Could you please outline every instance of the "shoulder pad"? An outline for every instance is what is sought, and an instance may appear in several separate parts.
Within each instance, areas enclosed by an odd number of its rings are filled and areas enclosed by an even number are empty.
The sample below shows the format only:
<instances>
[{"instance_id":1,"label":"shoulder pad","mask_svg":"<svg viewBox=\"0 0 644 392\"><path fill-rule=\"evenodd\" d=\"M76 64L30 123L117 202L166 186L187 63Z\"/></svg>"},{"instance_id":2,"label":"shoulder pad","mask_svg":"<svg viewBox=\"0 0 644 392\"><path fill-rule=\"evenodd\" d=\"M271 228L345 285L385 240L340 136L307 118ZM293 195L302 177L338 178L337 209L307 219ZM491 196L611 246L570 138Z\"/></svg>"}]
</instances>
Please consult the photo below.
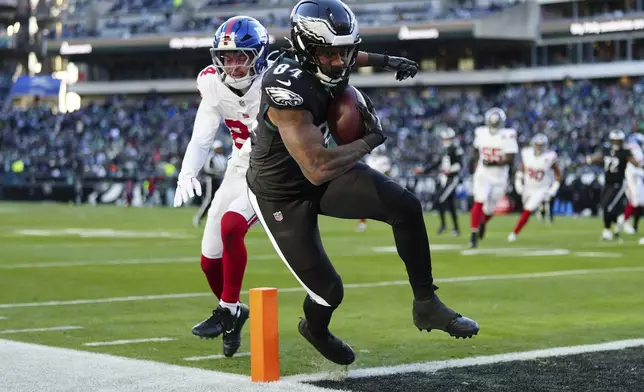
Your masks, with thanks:
<instances>
[{"instance_id":1,"label":"shoulder pad","mask_svg":"<svg viewBox=\"0 0 644 392\"><path fill-rule=\"evenodd\" d=\"M301 108L305 106L305 96L311 89L311 84L313 81L309 80L311 75L301 69L300 64L289 59L284 59L274 63L266 72L262 80L262 93L268 97L267 102L270 106L278 108Z\"/></svg>"},{"instance_id":2,"label":"shoulder pad","mask_svg":"<svg viewBox=\"0 0 644 392\"><path fill-rule=\"evenodd\" d=\"M516 139L517 135L517 131L515 129L511 128L505 128L504 130L503 128L504 135L510 138Z\"/></svg>"},{"instance_id":3,"label":"shoulder pad","mask_svg":"<svg viewBox=\"0 0 644 392\"><path fill-rule=\"evenodd\" d=\"M218 79L219 77L216 73L216 69L212 64L202 70L199 74L197 78L197 87L201 95L202 99L210 104L210 105L215 106L217 105L219 100L218 95L216 90L218 85L219 80Z\"/></svg>"}]
</instances>

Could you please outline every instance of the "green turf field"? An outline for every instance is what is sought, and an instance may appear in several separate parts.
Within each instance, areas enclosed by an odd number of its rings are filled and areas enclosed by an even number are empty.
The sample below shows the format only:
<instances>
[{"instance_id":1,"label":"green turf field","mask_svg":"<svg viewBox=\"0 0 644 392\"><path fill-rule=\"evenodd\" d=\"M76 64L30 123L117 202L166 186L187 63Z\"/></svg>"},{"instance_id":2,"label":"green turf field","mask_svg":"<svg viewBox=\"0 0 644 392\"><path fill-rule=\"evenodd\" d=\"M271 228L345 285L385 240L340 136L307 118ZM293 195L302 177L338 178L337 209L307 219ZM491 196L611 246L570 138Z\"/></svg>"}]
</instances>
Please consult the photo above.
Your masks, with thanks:
<instances>
[{"instance_id":1,"label":"green turf field","mask_svg":"<svg viewBox=\"0 0 644 392\"><path fill-rule=\"evenodd\" d=\"M355 221L321 219L324 244L347 286L344 302L335 315L331 330L349 342L358 353L354 368L380 366L618 340L644 337L644 314L641 310L644 275L644 246L637 245L637 237L625 237L623 242L600 243L600 220L560 218L553 227L532 220L517 242L508 245L505 238L516 222L516 216L494 218L489 225L488 236L476 254L464 252L468 237L435 236L437 217L426 216L433 249L435 278L448 280L439 284L441 299L460 312L479 321L480 335L467 341L452 339L441 332L419 333L411 321L411 291L407 284L404 266L393 250L393 239L389 227L371 221L365 233L355 233ZM191 335L190 327L208 316L215 302L199 267L201 230L190 226L192 209L167 209L103 207L0 203L0 338L132 357L243 374L249 374L249 357L187 361L183 358L221 354L221 340L203 341ZM250 257L244 288L267 286L288 289L279 294L282 375L320 372L332 367L297 334L296 327L304 295L296 281L275 254L261 227L257 226L246 237ZM168 337L175 340L107 346L85 346L84 343ZM11 330L72 326L83 328L61 331L21 332ZM248 331L240 352L248 352ZM468 217L460 216L462 228L468 228ZM187 294L164 299L146 296Z\"/></svg>"}]
</instances>

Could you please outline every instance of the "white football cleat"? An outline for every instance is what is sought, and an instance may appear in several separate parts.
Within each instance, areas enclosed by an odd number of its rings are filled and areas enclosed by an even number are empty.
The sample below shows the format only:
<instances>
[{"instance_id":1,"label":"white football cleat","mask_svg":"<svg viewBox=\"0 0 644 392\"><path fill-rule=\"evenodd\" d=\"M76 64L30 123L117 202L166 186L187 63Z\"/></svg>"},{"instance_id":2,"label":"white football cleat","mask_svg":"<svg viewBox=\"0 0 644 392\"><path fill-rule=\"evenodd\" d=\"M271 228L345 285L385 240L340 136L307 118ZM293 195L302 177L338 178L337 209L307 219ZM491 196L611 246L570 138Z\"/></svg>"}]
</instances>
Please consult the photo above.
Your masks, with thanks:
<instances>
[{"instance_id":1,"label":"white football cleat","mask_svg":"<svg viewBox=\"0 0 644 392\"><path fill-rule=\"evenodd\" d=\"M609 229L605 229L602 231L601 240L609 240L607 241L613 240L613 232Z\"/></svg>"},{"instance_id":2,"label":"white football cleat","mask_svg":"<svg viewBox=\"0 0 644 392\"><path fill-rule=\"evenodd\" d=\"M361 222L357 225L356 230L356 232L363 232L365 231L367 227L366 223Z\"/></svg>"},{"instance_id":3,"label":"white football cleat","mask_svg":"<svg viewBox=\"0 0 644 392\"><path fill-rule=\"evenodd\" d=\"M636 233L636 232L632 225L628 222L626 222L623 227L625 233L631 235L637 234Z\"/></svg>"},{"instance_id":4,"label":"white football cleat","mask_svg":"<svg viewBox=\"0 0 644 392\"><path fill-rule=\"evenodd\" d=\"M507 242L513 242L517 240L517 237L515 233L513 232L511 233L510 233L507 240L509 241Z\"/></svg>"}]
</instances>

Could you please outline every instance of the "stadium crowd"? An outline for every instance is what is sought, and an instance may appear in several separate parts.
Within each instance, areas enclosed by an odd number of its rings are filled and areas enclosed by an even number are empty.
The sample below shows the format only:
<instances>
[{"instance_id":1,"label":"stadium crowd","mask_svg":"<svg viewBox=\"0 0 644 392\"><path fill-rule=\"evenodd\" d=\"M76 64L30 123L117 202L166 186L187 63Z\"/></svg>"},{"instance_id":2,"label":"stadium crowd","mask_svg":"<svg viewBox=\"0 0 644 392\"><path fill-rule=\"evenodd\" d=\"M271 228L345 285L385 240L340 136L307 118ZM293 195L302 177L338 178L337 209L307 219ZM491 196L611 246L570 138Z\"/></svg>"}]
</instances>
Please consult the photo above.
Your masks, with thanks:
<instances>
[{"instance_id":1,"label":"stadium crowd","mask_svg":"<svg viewBox=\"0 0 644 392\"><path fill-rule=\"evenodd\" d=\"M467 148L472 142L474 128L483 122L483 113L492 106L499 106L507 111L508 125L518 129L520 144L526 145L535 132L546 132L564 164L577 160L594 149L614 127L628 132L644 128L644 106L637 104L644 99L644 79L628 83L593 81L569 81L553 84L515 85L479 96L465 94L452 98L442 98L434 88L365 89L378 108L384 127L389 134L388 151L395 163L394 176L414 176L414 169L440 157L440 143L435 130L444 124L453 127L461 144ZM19 159L25 163L25 172L60 177L83 173L91 177L147 176L168 175L164 165L170 164L178 168L190 137L198 99L176 100L152 94L131 104L116 96L102 103L89 103L78 111L56 115L42 105L26 111L14 110L0 114L0 169L8 172L13 162ZM223 128L218 135L230 146L230 139Z\"/></svg>"},{"instance_id":2,"label":"stadium crowd","mask_svg":"<svg viewBox=\"0 0 644 392\"><path fill-rule=\"evenodd\" d=\"M265 27L288 27L290 10L295 1L276 0L259 2L258 0L207 0L198 11L212 11L225 6L227 10L225 15L203 16L196 13L180 23L173 23L172 17L184 7L183 1L157 0L119 0L101 17L105 23L99 28L88 27L87 23L81 15L87 8L87 2L81 1L69 6L69 20L74 22L64 23L60 38L78 38L92 36L104 36L108 37L147 34L182 33L213 33L222 22L251 6L267 8L266 16L256 17ZM349 1L361 26L374 26L389 25L402 22L406 23L423 22L430 20L467 19L493 12L517 2L516 0L499 0L480 7L474 2L454 2L454 5L441 8L436 7L434 3L424 2L408 5L381 4L378 9L361 8ZM56 38L53 30L49 33L48 38ZM126 21L120 18L125 15L129 15ZM132 18L138 14L140 18Z\"/></svg>"}]
</instances>

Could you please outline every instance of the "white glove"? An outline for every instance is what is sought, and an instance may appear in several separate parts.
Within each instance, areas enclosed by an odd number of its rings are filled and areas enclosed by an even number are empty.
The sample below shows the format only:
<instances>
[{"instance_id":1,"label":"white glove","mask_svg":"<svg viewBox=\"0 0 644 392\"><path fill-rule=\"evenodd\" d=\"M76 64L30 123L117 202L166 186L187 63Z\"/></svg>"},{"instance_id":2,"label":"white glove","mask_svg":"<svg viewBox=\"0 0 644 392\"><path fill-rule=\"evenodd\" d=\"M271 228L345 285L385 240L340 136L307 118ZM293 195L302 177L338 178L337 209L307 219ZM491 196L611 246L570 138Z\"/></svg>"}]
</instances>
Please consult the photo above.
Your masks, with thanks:
<instances>
[{"instance_id":1,"label":"white glove","mask_svg":"<svg viewBox=\"0 0 644 392\"><path fill-rule=\"evenodd\" d=\"M557 193L560 187L560 183L559 181L555 181L551 186L548 192L551 198L556 196Z\"/></svg>"},{"instance_id":2,"label":"white glove","mask_svg":"<svg viewBox=\"0 0 644 392\"><path fill-rule=\"evenodd\" d=\"M177 186L175 193L174 202L174 207L179 207L188 202L192 198L196 195L201 197L202 193L201 185L199 181L193 174L189 173L180 173L178 177Z\"/></svg>"},{"instance_id":3,"label":"white glove","mask_svg":"<svg viewBox=\"0 0 644 392\"><path fill-rule=\"evenodd\" d=\"M524 175L521 171L516 173L515 178L514 187L517 193L517 194L522 195L523 191L523 179Z\"/></svg>"}]
</instances>

